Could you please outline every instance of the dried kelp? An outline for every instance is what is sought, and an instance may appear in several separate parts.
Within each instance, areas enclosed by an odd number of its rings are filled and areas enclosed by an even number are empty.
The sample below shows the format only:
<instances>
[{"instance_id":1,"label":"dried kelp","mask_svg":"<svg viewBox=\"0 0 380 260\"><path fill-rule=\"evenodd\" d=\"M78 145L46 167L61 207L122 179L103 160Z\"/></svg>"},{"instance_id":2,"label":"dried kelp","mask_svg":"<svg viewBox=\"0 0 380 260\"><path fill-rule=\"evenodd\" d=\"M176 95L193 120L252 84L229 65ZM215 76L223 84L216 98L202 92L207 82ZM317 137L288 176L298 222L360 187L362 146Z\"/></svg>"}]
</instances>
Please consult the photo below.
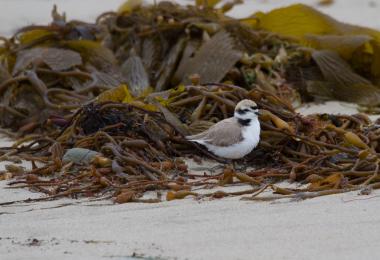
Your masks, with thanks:
<instances>
[{"instance_id":1,"label":"dried kelp","mask_svg":"<svg viewBox=\"0 0 380 260\"><path fill-rule=\"evenodd\" d=\"M20 158L45 162L45 166L20 173L13 173L18 179L10 183L14 187L29 187L47 194L49 199L65 196L95 196L106 195L115 198L116 202L155 202L162 201L160 197L146 199L143 195L147 191L169 190L167 200L178 199L191 195L198 198L211 197L217 198L247 194L254 194L249 199L259 200L264 199L293 198L300 199L357 190L364 193L380 187L378 176L379 164L378 153L380 149L378 142L379 128L363 115L347 116L318 115L305 117L295 113L290 105L277 96L261 90L250 91L231 85L188 86L171 94L161 93L147 99L154 105L165 96L168 109L162 112L152 112L127 104L108 102L90 104L80 109L61 133L53 139L38 136L20 141L8 150L2 148L3 154L17 153ZM193 175L182 160L174 158L199 154L218 159L202 148L187 142L183 137L181 128L188 132L197 132L210 123L231 115L234 104L244 98L252 98L264 110L261 117L262 131L260 146L242 162L246 165L253 165L257 168L244 173L231 171L227 169L220 175L212 176ZM227 185L230 183L247 183L253 185L252 189L237 193L217 192L198 194L192 189L207 188ZM61 159L74 148L83 148L100 153L93 155L90 162L79 164L72 161L66 163ZM277 188L276 183L281 180L290 180L308 184L304 188L288 189ZM256 197L264 188L272 188L275 193L285 195L268 198ZM24 142L33 140L29 145Z\"/></svg>"},{"instance_id":2,"label":"dried kelp","mask_svg":"<svg viewBox=\"0 0 380 260\"><path fill-rule=\"evenodd\" d=\"M327 50L323 51L314 51L312 55L313 59L318 65L326 81L326 87L324 88L321 84L315 89L311 90L315 93L321 92L326 89L325 93L329 92L326 97L334 99L339 99L350 102L355 102L362 105L375 106L380 104L380 89L375 86L368 80L352 71L348 63L343 60L337 53Z\"/></svg>"},{"instance_id":3,"label":"dried kelp","mask_svg":"<svg viewBox=\"0 0 380 260\"><path fill-rule=\"evenodd\" d=\"M344 100L368 106L377 106L377 82L374 74L369 76L368 65L362 52L371 53L371 66L376 63L376 35L374 31L365 30L369 35L358 35L357 30L343 35L306 35L298 42L263 31L258 31L252 23L254 19L264 19L258 28L276 31L263 15L240 21L224 15L224 8L193 6L184 7L166 1L148 7L134 1L126 3L118 12L102 14L95 25L74 21L67 22L64 16L53 10L53 22L47 26L30 26L22 29L9 39L5 39L0 51L2 76L0 83L0 109L7 115L1 118L1 125L16 130L33 123L33 131L41 130L44 123L52 116L66 117L81 105L92 100L104 91L126 83L132 95L128 102L141 95L146 95L153 91L162 91L196 80L200 83L214 83L227 82L249 89L258 87L272 93L278 93L294 102L308 100L312 97ZM304 12L313 12L313 19L331 22L327 16L321 16L305 7L294 6ZM328 52L300 48L299 43L318 49L329 49L329 55L320 55ZM29 110L25 108L25 96L35 101ZM337 41L344 43L345 48L336 48ZM317 73L308 78L308 68ZM278 33L294 36L285 30ZM335 75L344 75L339 78L331 77ZM310 33L318 34L311 29Z\"/></svg>"},{"instance_id":4,"label":"dried kelp","mask_svg":"<svg viewBox=\"0 0 380 260\"><path fill-rule=\"evenodd\" d=\"M54 9L52 14L53 20L49 26L31 26L20 29L11 39L6 39L0 50L1 55L0 108L4 115L0 120L2 127L10 127L14 130L24 129L21 134L45 130L44 124L53 117L59 117L68 120L72 111L89 102L106 90L126 84L132 96L123 102L131 102L138 96L175 87L181 83L188 83L195 74L201 83L228 81L251 89L258 73L259 83L284 73L285 63L276 69L269 63L250 57L262 46L268 46L269 41L273 46L264 54L260 54L265 60L274 61L280 50L286 49L288 54L295 52L299 53L296 48L274 37L270 39L263 34L262 41L252 29L212 8L192 7L184 7L168 2L161 2L154 6L142 6L136 2L129 2L117 13L107 13L99 17L96 24L89 24L76 21L68 21ZM274 78L275 83L266 83L267 87L274 91L281 83ZM274 69L276 73L265 71L261 70ZM34 100L28 107L28 100ZM52 123L49 131L55 128ZM245 39L239 39L243 34Z\"/></svg>"},{"instance_id":5,"label":"dried kelp","mask_svg":"<svg viewBox=\"0 0 380 260\"><path fill-rule=\"evenodd\" d=\"M135 7L133 13L129 7L123 12L105 14L98 19L98 24L106 29L108 33L104 38L105 45L113 50L120 63L124 63L130 56L129 50L134 49L142 61L149 76L149 80L154 90L159 91L175 87L180 83L189 84L194 74L199 78L199 83L219 83L223 81L229 81L250 89L255 80L246 79L244 74L255 71L251 74L261 73L261 69L272 69L279 73L283 73L286 66L284 62L281 68L272 68L273 63L262 68L257 59L248 59L253 55L259 53L268 60L275 60L280 49L286 49L286 55L294 56L296 52L301 57L303 52L293 45L284 40L274 36L270 36L265 32L260 33L246 25L225 15L223 7L219 9L189 6L185 7L172 3L163 1L155 5ZM272 73L265 71L266 75Z\"/></svg>"},{"instance_id":6,"label":"dried kelp","mask_svg":"<svg viewBox=\"0 0 380 260\"><path fill-rule=\"evenodd\" d=\"M242 52L235 50L233 40L226 31L219 31L199 49L192 59L190 59L187 63L182 76L184 83L189 83L189 77L194 74L199 74L202 83L220 82L231 68L242 58Z\"/></svg>"},{"instance_id":7,"label":"dried kelp","mask_svg":"<svg viewBox=\"0 0 380 260\"><path fill-rule=\"evenodd\" d=\"M374 29L343 23L336 20L331 17L303 4L297 4L286 7L277 9L267 13L258 12L243 21L248 24L253 28L270 31L288 37L289 41L294 42L311 48L312 53L314 49L321 50L328 50L334 52L342 58L350 66L354 73L357 73L371 81L371 84L378 88L379 77L380 47L380 32ZM346 101L361 103L364 94L354 91L342 97L333 97ZM322 64L318 64L319 68L326 71L335 64L329 62ZM358 89L356 82L350 82L347 86ZM338 85L336 92L340 91ZM330 85L331 89L335 87Z\"/></svg>"},{"instance_id":8,"label":"dried kelp","mask_svg":"<svg viewBox=\"0 0 380 260\"><path fill-rule=\"evenodd\" d=\"M94 24L88 24L77 21L66 22L65 17L58 14L56 9L53 9L53 22L47 26L31 26L21 29L12 37L6 40L0 48L0 57L2 72L2 76L0 84L0 95L1 127L10 127L14 130L19 130L23 134L46 127L46 123L53 117L67 117L71 112L92 99L103 91L119 85L124 80L113 53L101 45L96 38L101 29ZM54 125L47 130L54 129Z\"/></svg>"}]
</instances>

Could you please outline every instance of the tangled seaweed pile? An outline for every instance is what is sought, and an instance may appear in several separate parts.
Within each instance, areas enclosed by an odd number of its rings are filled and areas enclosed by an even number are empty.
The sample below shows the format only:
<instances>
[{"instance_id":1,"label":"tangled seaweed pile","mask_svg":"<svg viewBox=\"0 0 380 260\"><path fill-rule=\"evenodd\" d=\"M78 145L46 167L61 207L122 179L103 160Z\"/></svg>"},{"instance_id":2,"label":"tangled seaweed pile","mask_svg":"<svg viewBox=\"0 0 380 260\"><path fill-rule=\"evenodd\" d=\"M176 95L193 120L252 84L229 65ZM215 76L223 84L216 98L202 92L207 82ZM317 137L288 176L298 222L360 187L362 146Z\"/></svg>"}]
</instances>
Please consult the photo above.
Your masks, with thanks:
<instances>
[{"instance_id":1,"label":"tangled seaweed pile","mask_svg":"<svg viewBox=\"0 0 380 260\"><path fill-rule=\"evenodd\" d=\"M66 22L65 16L53 11L53 23L48 26L34 26L23 28L10 39L1 38L5 42L0 49L0 122L3 127L10 127L17 132L13 137L20 137L13 146L0 148L0 160L17 161L21 159L31 161L34 167L30 172L16 165L9 165L1 178L18 178L10 183L13 188L26 187L48 194L37 201L67 196L108 196L119 202L161 202L161 191L167 191L167 200L178 199L191 195L199 198L210 197L217 198L250 194L249 200L265 200L283 198L307 198L356 190L366 193L380 187L379 168L379 127L362 114L351 116L316 115L304 117L294 111L293 104L316 96L334 97L343 88L354 90L342 97L361 104L376 105L378 101L375 72L372 76L352 67L348 62L332 50L305 49L295 40L255 28L252 23L259 18L233 19L224 14L233 4L225 5L220 8L202 5L183 7L167 2L145 7L129 0L117 13L107 13L100 16L95 24L87 24L77 21ZM198 175L190 172L182 158L191 157L198 161L203 155L221 161L201 147L186 141L183 136L204 130L217 121L231 116L235 105L245 97L254 100L264 112L261 117L262 133L259 148L241 162L256 169L243 173L226 169L219 175ZM207 189L240 183L252 185L247 191L196 193L199 188ZM306 185L296 189L279 188L276 183L283 180L295 181ZM271 187L279 196L264 197L256 195ZM156 196L147 198L148 191L157 191Z\"/></svg>"}]
</instances>

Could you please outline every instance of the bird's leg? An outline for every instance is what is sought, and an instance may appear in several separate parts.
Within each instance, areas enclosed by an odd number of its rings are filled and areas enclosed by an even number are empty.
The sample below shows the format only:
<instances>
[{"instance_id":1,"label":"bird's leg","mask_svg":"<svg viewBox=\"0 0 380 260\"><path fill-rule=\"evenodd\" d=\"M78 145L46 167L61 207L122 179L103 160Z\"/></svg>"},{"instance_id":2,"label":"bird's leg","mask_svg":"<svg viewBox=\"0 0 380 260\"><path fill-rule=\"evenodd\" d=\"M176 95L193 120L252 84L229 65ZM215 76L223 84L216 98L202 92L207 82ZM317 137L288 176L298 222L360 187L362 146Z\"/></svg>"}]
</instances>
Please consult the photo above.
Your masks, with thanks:
<instances>
[{"instance_id":1,"label":"bird's leg","mask_svg":"<svg viewBox=\"0 0 380 260\"><path fill-rule=\"evenodd\" d=\"M236 172L236 168L237 170L236 165L236 161L234 160L231 161L232 167L232 171L233 169L235 173Z\"/></svg>"},{"instance_id":2,"label":"bird's leg","mask_svg":"<svg viewBox=\"0 0 380 260\"><path fill-rule=\"evenodd\" d=\"M234 160L227 160L226 163L226 169L230 169L234 172L236 171L236 167L235 162Z\"/></svg>"}]
</instances>

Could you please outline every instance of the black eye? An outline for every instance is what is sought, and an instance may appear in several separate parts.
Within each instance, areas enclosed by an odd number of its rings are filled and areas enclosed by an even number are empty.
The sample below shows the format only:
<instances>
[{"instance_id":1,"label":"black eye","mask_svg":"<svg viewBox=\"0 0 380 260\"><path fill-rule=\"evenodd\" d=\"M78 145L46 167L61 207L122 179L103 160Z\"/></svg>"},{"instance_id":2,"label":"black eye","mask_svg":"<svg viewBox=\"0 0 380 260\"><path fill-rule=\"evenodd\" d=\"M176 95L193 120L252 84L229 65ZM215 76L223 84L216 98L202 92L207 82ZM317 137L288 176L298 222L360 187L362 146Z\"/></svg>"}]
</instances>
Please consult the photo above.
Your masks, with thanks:
<instances>
[{"instance_id":1,"label":"black eye","mask_svg":"<svg viewBox=\"0 0 380 260\"><path fill-rule=\"evenodd\" d=\"M241 115L243 115L247 113L248 111L249 113L249 109L239 109L237 112Z\"/></svg>"}]
</instances>

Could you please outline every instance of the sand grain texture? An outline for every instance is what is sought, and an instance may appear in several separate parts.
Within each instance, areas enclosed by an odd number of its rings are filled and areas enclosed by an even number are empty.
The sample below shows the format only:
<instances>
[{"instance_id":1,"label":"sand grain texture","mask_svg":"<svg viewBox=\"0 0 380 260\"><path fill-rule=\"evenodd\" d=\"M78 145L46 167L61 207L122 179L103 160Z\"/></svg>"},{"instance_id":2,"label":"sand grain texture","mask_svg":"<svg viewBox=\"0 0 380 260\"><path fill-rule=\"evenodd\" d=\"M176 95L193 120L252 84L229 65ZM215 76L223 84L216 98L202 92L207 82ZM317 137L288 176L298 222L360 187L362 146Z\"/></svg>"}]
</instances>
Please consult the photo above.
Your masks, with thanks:
<instances>
[{"instance_id":1,"label":"sand grain texture","mask_svg":"<svg viewBox=\"0 0 380 260\"><path fill-rule=\"evenodd\" d=\"M379 259L380 255L378 248L380 241L378 230L380 226L379 198L374 194L360 198L354 192L337 196L331 196L298 202L259 203L239 201L235 198L199 202L189 199L152 205L136 204L113 205L106 201L90 202L83 200L77 205L63 205L74 202L68 199L62 199L57 201L7 206L0 209L1 237L0 255L2 259L134 259L126 257L136 254L155 259L314 259ZM0 188L0 200L29 196L26 190L11 191L3 189L4 182Z\"/></svg>"}]
</instances>

